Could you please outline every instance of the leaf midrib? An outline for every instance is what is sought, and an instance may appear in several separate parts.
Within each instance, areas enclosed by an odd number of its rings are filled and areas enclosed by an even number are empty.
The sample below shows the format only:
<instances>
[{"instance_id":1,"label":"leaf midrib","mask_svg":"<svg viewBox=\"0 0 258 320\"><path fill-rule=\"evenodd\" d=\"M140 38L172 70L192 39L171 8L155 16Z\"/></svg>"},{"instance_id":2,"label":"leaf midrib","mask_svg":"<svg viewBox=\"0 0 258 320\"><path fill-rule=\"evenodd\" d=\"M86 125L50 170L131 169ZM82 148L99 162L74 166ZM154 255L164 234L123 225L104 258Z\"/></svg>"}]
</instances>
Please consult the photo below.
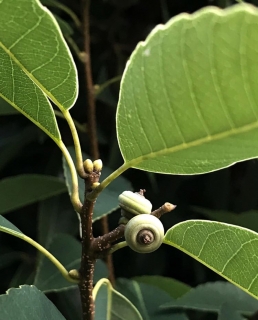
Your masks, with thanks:
<instances>
[{"instance_id":1,"label":"leaf midrib","mask_svg":"<svg viewBox=\"0 0 258 320\"><path fill-rule=\"evenodd\" d=\"M179 145L168 148L164 148L158 151L149 153L131 160L126 161L125 157L125 162L127 166L127 167L131 167L135 166L141 162L145 160L146 160L160 156L166 155L170 153L174 153L194 147L200 146L206 143L219 140L233 136L253 130L258 128L258 123L256 120L256 122L248 124L236 129L235 128L224 132L212 135L207 136L203 138L197 139L193 141L186 143L179 144Z\"/></svg>"},{"instance_id":2,"label":"leaf midrib","mask_svg":"<svg viewBox=\"0 0 258 320\"><path fill-rule=\"evenodd\" d=\"M12 101L7 98L2 94L0 92L0 97L2 98L17 110L26 117L37 126L51 138L58 145L61 140L61 135L59 139L58 139L48 130L43 126L42 126L40 122L38 122L30 116L25 112L18 106ZM59 131L58 132L60 135ZM48 102L49 104L49 101ZM58 127L57 128L58 130Z\"/></svg>"},{"instance_id":3,"label":"leaf midrib","mask_svg":"<svg viewBox=\"0 0 258 320\"><path fill-rule=\"evenodd\" d=\"M62 112L65 112L66 110L60 102L58 102L54 96L35 78L15 56L0 40L0 46L10 57L28 76L48 97L55 103Z\"/></svg>"},{"instance_id":4,"label":"leaf midrib","mask_svg":"<svg viewBox=\"0 0 258 320\"><path fill-rule=\"evenodd\" d=\"M190 221L185 221L177 224L168 230L165 235L163 241L164 244L172 246L177 249L183 252L199 262L219 275L231 283L232 283L242 290L256 299L258 299L258 296L257 296L250 291L248 291L248 288L243 287L243 286L231 279L227 276L214 267L207 263L198 256L193 254L193 253L186 249L181 245L177 244L171 240L169 233L174 231L176 227L180 226L189 222ZM206 221L206 223L217 224L221 224L231 226L230 224L217 222L218 221ZM191 220L191 221L196 223L201 222L203 221L201 220ZM245 230L246 228L238 226L237 227L238 229L242 229ZM257 233L253 231L248 229L249 232L256 234Z\"/></svg>"}]
</instances>

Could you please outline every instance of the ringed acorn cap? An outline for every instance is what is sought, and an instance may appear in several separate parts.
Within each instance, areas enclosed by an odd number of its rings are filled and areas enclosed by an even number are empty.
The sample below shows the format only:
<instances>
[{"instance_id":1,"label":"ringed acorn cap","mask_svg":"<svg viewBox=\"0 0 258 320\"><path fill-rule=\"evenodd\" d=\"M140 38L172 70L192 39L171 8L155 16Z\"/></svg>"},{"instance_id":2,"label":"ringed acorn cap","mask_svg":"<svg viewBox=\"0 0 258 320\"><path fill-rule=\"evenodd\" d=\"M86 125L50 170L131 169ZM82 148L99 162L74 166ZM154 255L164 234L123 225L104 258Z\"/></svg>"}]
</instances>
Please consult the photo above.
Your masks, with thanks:
<instances>
[{"instance_id":1,"label":"ringed acorn cap","mask_svg":"<svg viewBox=\"0 0 258 320\"><path fill-rule=\"evenodd\" d=\"M120 207L125 210L136 215L141 214L150 214L152 210L152 205L150 201L143 196L138 193L135 193L131 191L125 191L121 194L120 194L118 198Z\"/></svg>"},{"instance_id":2,"label":"ringed acorn cap","mask_svg":"<svg viewBox=\"0 0 258 320\"><path fill-rule=\"evenodd\" d=\"M152 215L148 214L141 214L135 216L126 224L125 229L125 233L124 233L127 244L131 249L139 253L150 253L156 250L160 247L163 242L164 236L164 229L163 225L160 220L156 217ZM148 240L148 235L150 241L144 241L145 239Z\"/></svg>"}]
</instances>

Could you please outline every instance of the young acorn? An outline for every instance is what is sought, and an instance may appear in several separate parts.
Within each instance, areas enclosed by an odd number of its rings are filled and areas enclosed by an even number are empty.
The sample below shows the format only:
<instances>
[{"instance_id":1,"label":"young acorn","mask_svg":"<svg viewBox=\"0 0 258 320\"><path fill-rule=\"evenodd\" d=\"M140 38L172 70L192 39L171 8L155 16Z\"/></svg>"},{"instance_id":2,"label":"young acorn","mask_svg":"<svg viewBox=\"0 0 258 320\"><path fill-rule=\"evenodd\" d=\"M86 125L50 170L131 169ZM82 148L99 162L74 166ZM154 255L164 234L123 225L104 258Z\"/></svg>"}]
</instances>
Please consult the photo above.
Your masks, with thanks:
<instances>
[{"instance_id":1,"label":"young acorn","mask_svg":"<svg viewBox=\"0 0 258 320\"><path fill-rule=\"evenodd\" d=\"M161 245L163 241L164 235L164 228L162 224L158 218L150 214L152 209L152 205L150 201L145 198L143 194L144 190L141 190L140 193L134 193L130 191L124 191L119 197L119 204L122 210L121 211L122 216L129 219L125 227L125 239L129 247L133 250L139 253L149 253L154 251L158 249Z\"/></svg>"},{"instance_id":2,"label":"young acorn","mask_svg":"<svg viewBox=\"0 0 258 320\"><path fill-rule=\"evenodd\" d=\"M126 217L129 219L136 215L143 214L150 214L152 210L152 205L150 201L144 197L143 193L143 189L139 192L125 191L121 194L118 196L119 205L121 208L121 212L122 216Z\"/></svg>"}]
</instances>

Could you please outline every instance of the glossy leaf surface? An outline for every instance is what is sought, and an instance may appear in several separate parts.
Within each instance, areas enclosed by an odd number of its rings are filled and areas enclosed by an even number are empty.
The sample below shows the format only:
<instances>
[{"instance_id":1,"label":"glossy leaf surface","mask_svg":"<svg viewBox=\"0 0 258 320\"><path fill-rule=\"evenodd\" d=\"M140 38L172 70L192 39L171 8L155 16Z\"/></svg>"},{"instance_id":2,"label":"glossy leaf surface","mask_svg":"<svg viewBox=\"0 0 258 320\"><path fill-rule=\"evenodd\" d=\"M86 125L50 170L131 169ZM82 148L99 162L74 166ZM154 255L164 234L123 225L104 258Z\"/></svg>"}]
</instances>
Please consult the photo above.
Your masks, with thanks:
<instances>
[{"instance_id":1,"label":"glossy leaf surface","mask_svg":"<svg viewBox=\"0 0 258 320\"><path fill-rule=\"evenodd\" d=\"M177 224L167 231L163 242L169 245L176 247L205 265L217 273L253 296L258 299L258 234L248 229L236 226L218 222L199 220L190 220Z\"/></svg>"},{"instance_id":2,"label":"glossy leaf surface","mask_svg":"<svg viewBox=\"0 0 258 320\"><path fill-rule=\"evenodd\" d=\"M184 13L170 20L167 24L157 26L143 43L139 44L130 58L123 76L117 115L117 133L120 147L126 166L149 171L171 174L199 174L230 166L236 162L258 157L256 142L258 138L258 82L257 78L258 66L257 54L258 50L258 9L252 5L240 4L224 10L214 7L207 7L191 15Z\"/></svg>"}]
</instances>

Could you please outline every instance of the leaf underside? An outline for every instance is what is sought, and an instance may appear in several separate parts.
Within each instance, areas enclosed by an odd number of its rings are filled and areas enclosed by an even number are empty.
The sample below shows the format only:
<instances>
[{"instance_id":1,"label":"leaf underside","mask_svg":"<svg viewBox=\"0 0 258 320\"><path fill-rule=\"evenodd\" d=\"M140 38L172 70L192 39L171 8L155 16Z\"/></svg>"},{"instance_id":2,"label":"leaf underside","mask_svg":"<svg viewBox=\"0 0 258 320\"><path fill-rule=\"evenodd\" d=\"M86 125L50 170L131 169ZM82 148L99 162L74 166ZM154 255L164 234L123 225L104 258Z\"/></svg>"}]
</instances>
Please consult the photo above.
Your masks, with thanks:
<instances>
[{"instance_id":1,"label":"leaf underside","mask_svg":"<svg viewBox=\"0 0 258 320\"><path fill-rule=\"evenodd\" d=\"M37 0L19 0L19 4L17 7L17 0L2 0L0 4L1 36L0 46L21 69L45 92L48 97L63 108L68 109L73 105L77 97L77 75L75 66L69 50L66 44L56 21L50 11Z\"/></svg>"},{"instance_id":2,"label":"leaf underside","mask_svg":"<svg viewBox=\"0 0 258 320\"><path fill-rule=\"evenodd\" d=\"M57 124L52 106L42 91L38 87L26 74L18 65L14 63L7 53L0 47L0 97L9 103L13 107L23 114L46 133L54 140L61 140L61 136ZM0 12L1 10L1 3L0 5Z\"/></svg>"},{"instance_id":3,"label":"leaf underside","mask_svg":"<svg viewBox=\"0 0 258 320\"><path fill-rule=\"evenodd\" d=\"M0 0L0 19L1 23L0 38L0 96L16 109L23 114L53 139L59 145L61 137L53 110L48 98L54 102L63 112L71 108L77 99L78 89L77 71L73 59L64 39L60 29L54 17L48 9L41 5L40 0L19 0L19 5L17 5L17 0Z\"/></svg>"},{"instance_id":4,"label":"leaf underside","mask_svg":"<svg viewBox=\"0 0 258 320\"><path fill-rule=\"evenodd\" d=\"M157 26L148 37L146 41L139 44L130 59L123 76L117 115L117 132L120 148L125 162L129 166L149 171L171 174L195 174L208 172L229 166L239 161L257 157L258 153L257 143L258 135L258 59L258 9L251 5L239 4L224 10L213 7L207 7L191 15L184 13L170 20L167 24Z\"/></svg>"},{"instance_id":5,"label":"leaf underside","mask_svg":"<svg viewBox=\"0 0 258 320\"><path fill-rule=\"evenodd\" d=\"M220 275L236 285L254 297L258 299L258 234L250 230L240 227L219 222L199 220L190 220L178 224L169 229L166 234L164 239L164 243L175 247L189 255L205 265Z\"/></svg>"}]
</instances>

